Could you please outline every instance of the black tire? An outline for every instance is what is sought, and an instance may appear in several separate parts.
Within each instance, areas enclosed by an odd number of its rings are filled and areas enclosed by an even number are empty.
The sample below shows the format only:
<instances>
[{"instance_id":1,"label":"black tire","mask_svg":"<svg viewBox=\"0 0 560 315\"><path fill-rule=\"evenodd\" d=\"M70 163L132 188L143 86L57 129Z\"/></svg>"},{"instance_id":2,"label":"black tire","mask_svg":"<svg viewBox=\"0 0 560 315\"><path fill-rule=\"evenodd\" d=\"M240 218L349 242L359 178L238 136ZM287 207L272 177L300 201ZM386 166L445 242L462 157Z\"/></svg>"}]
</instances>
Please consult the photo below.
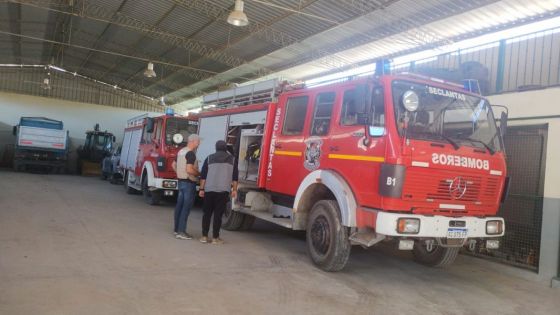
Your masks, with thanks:
<instances>
[{"instance_id":1,"label":"black tire","mask_svg":"<svg viewBox=\"0 0 560 315\"><path fill-rule=\"evenodd\" d=\"M144 197L144 200L150 205L157 205L160 203L161 197L161 192L156 190L157 191L150 191L147 182L147 175L143 177L142 182L142 193Z\"/></svg>"},{"instance_id":2,"label":"black tire","mask_svg":"<svg viewBox=\"0 0 560 315\"><path fill-rule=\"evenodd\" d=\"M240 230L249 230L252 226L255 221L256 218L254 216L250 215L244 214L244 218L241 225Z\"/></svg>"},{"instance_id":3,"label":"black tire","mask_svg":"<svg viewBox=\"0 0 560 315\"><path fill-rule=\"evenodd\" d=\"M306 232L306 236L308 252L313 263L323 270L331 272L342 270L348 261L351 250L351 244L348 238L348 229L342 226L338 204L332 200L319 200L313 207L309 215Z\"/></svg>"},{"instance_id":4,"label":"black tire","mask_svg":"<svg viewBox=\"0 0 560 315\"><path fill-rule=\"evenodd\" d=\"M233 211L232 208L231 203L228 203L226 210L224 213L222 223L222 228L229 231L235 231L240 230L247 215L244 214L237 211Z\"/></svg>"},{"instance_id":5,"label":"black tire","mask_svg":"<svg viewBox=\"0 0 560 315\"><path fill-rule=\"evenodd\" d=\"M136 194L137 192L136 190L128 185L128 176L129 172L127 171L126 170L124 180L124 184L125 192L128 194Z\"/></svg>"},{"instance_id":6,"label":"black tire","mask_svg":"<svg viewBox=\"0 0 560 315\"><path fill-rule=\"evenodd\" d=\"M434 245L432 251L428 251L426 246L424 242L416 242L414 246L413 251L414 260L419 263L427 266L439 268L447 267L453 263L457 257L460 249L460 247L443 247Z\"/></svg>"}]
</instances>

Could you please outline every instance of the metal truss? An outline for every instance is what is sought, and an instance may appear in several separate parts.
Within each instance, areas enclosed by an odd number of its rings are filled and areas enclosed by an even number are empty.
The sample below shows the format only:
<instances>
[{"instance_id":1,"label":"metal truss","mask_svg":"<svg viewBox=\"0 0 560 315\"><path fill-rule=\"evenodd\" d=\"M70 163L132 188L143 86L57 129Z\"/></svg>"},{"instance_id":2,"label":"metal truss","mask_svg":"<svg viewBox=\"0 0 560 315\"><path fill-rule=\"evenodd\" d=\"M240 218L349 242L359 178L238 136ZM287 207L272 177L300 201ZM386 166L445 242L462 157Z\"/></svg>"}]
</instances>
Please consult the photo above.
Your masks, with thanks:
<instances>
[{"instance_id":1,"label":"metal truss","mask_svg":"<svg viewBox=\"0 0 560 315\"><path fill-rule=\"evenodd\" d=\"M248 62L241 58L213 48L203 44L199 41L170 33L160 29L154 26L119 12L114 12L93 3L89 0L74 0L73 5L70 10L64 8L63 4L68 1L54 0L8 0L7 2L22 4L57 12L116 25L125 28L137 31L155 39L160 40L176 47L180 47L198 54L206 58L214 60L232 67L238 67Z\"/></svg>"}]
</instances>

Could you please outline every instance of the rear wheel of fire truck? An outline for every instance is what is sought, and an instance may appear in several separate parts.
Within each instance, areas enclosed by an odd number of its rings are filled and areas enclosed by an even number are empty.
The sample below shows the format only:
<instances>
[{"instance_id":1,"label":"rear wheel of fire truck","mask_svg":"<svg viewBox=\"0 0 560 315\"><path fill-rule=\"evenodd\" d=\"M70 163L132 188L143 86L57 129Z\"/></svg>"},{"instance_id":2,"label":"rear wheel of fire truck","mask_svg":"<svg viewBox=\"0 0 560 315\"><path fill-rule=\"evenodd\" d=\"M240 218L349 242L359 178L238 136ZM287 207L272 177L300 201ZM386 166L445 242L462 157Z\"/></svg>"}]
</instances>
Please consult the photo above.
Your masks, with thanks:
<instances>
[{"instance_id":1,"label":"rear wheel of fire truck","mask_svg":"<svg viewBox=\"0 0 560 315\"><path fill-rule=\"evenodd\" d=\"M414 246L413 251L414 260L419 263L427 266L440 268L448 266L452 264L455 260L459 253L460 247L445 247L433 245L430 251L424 242L416 242Z\"/></svg>"},{"instance_id":2,"label":"rear wheel of fire truck","mask_svg":"<svg viewBox=\"0 0 560 315\"><path fill-rule=\"evenodd\" d=\"M161 199L161 192L157 191L150 191L147 181L147 176L143 176L142 183L142 193L146 202L150 205L158 205Z\"/></svg>"},{"instance_id":3,"label":"rear wheel of fire truck","mask_svg":"<svg viewBox=\"0 0 560 315\"><path fill-rule=\"evenodd\" d=\"M235 231L240 230L243 224L246 217L248 217L248 216L244 214L237 211L232 210L232 206L229 202L224 213L223 218L222 228L226 229L224 230Z\"/></svg>"},{"instance_id":4,"label":"rear wheel of fire truck","mask_svg":"<svg viewBox=\"0 0 560 315\"><path fill-rule=\"evenodd\" d=\"M128 194L136 194L137 192L135 189L129 186L129 173L127 170L125 173L124 181L123 179L125 190L125 192Z\"/></svg>"},{"instance_id":5,"label":"rear wheel of fire truck","mask_svg":"<svg viewBox=\"0 0 560 315\"><path fill-rule=\"evenodd\" d=\"M348 229L342 226L339 208L337 202L333 200L321 200L314 204L309 215L307 226L306 237L309 254L314 264L326 271L338 271L344 268L348 260L351 249L351 245L348 236Z\"/></svg>"}]
</instances>

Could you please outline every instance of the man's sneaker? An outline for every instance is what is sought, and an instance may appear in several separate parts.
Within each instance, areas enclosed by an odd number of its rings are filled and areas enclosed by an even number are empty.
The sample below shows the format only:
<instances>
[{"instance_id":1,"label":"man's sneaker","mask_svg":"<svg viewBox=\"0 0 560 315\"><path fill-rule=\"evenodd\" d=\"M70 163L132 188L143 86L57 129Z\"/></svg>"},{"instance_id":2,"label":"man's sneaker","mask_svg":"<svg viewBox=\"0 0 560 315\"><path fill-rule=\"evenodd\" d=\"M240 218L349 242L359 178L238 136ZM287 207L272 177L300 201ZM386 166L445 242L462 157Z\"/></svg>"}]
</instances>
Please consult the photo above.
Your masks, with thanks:
<instances>
[{"instance_id":1,"label":"man's sneaker","mask_svg":"<svg viewBox=\"0 0 560 315\"><path fill-rule=\"evenodd\" d=\"M204 236L202 237L198 240L202 243L208 243L208 237Z\"/></svg>"},{"instance_id":2,"label":"man's sneaker","mask_svg":"<svg viewBox=\"0 0 560 315\"><path fill-rule=\"evenodd\" d=\"M186 240L190 239L188 237L182 234L178 234L174 237L177 239Z\"/></svg>"},{"instance_id":3,"label":"man's sneaker","mask_svg":"<svg viewBox=\"0 0 560 315\"><path fill-rule=\"evenodd\" d=\"M180 233L174 232L173 235L176 236Z\"/></svg>"},{"instance_id":4,"label":"man's sneaker","mask_svg":"<svg viewBox=\"0 0 560 315\"><path fill-rule=\"evenodd\" d=\"M190 235L191 234L186 233L184 235L187 240L190 240L194 238Z\"/></svg>"},{"instance_id":5,"label":"man's sneaker","mask_svg":"<svg viewBox=\"0 0 560 315\"><path fill-rule=\"evenodd\" d=\"M212 240L212 244L219 245L224 243L224 241L222 239L218 238L213 238Z\"/></svg>"}]
</instances>

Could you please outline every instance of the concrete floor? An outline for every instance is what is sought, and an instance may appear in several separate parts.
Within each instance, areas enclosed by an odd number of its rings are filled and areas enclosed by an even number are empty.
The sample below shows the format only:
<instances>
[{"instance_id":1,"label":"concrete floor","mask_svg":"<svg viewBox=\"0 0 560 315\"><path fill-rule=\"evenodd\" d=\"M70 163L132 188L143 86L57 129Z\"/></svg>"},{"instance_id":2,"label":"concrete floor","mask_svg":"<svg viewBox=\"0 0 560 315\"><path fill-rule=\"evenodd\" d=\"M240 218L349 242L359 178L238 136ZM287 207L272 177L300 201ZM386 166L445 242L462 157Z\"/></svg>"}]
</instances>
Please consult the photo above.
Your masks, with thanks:
<instances>
[{"instance_id":1,"label":"concrete floor","mask_svg":"<svg viewBox=\"0 0 560 315\"><path fill-rule=\"evenodd\" d=\"M140 196L125 195L123 188L94 178L67 176L24 174L0 171L0 314L470 314L560 314L560 291L541 284L495 272L497 265L479 259L461 256L452 268L444 270L426 268L387 250L354 248L349 264L342 273L325 273L312 266L305 252L305 242L302 234L287 231L260 221L250 232L224 232L223 237L227 243L222 246L207 245L194 241L183 241L172 238L172 205L153 207L146 205ZM189 231L196 236L200 235L201 211L195 208L189 220Z\"/></svg>"}]
</instances>

